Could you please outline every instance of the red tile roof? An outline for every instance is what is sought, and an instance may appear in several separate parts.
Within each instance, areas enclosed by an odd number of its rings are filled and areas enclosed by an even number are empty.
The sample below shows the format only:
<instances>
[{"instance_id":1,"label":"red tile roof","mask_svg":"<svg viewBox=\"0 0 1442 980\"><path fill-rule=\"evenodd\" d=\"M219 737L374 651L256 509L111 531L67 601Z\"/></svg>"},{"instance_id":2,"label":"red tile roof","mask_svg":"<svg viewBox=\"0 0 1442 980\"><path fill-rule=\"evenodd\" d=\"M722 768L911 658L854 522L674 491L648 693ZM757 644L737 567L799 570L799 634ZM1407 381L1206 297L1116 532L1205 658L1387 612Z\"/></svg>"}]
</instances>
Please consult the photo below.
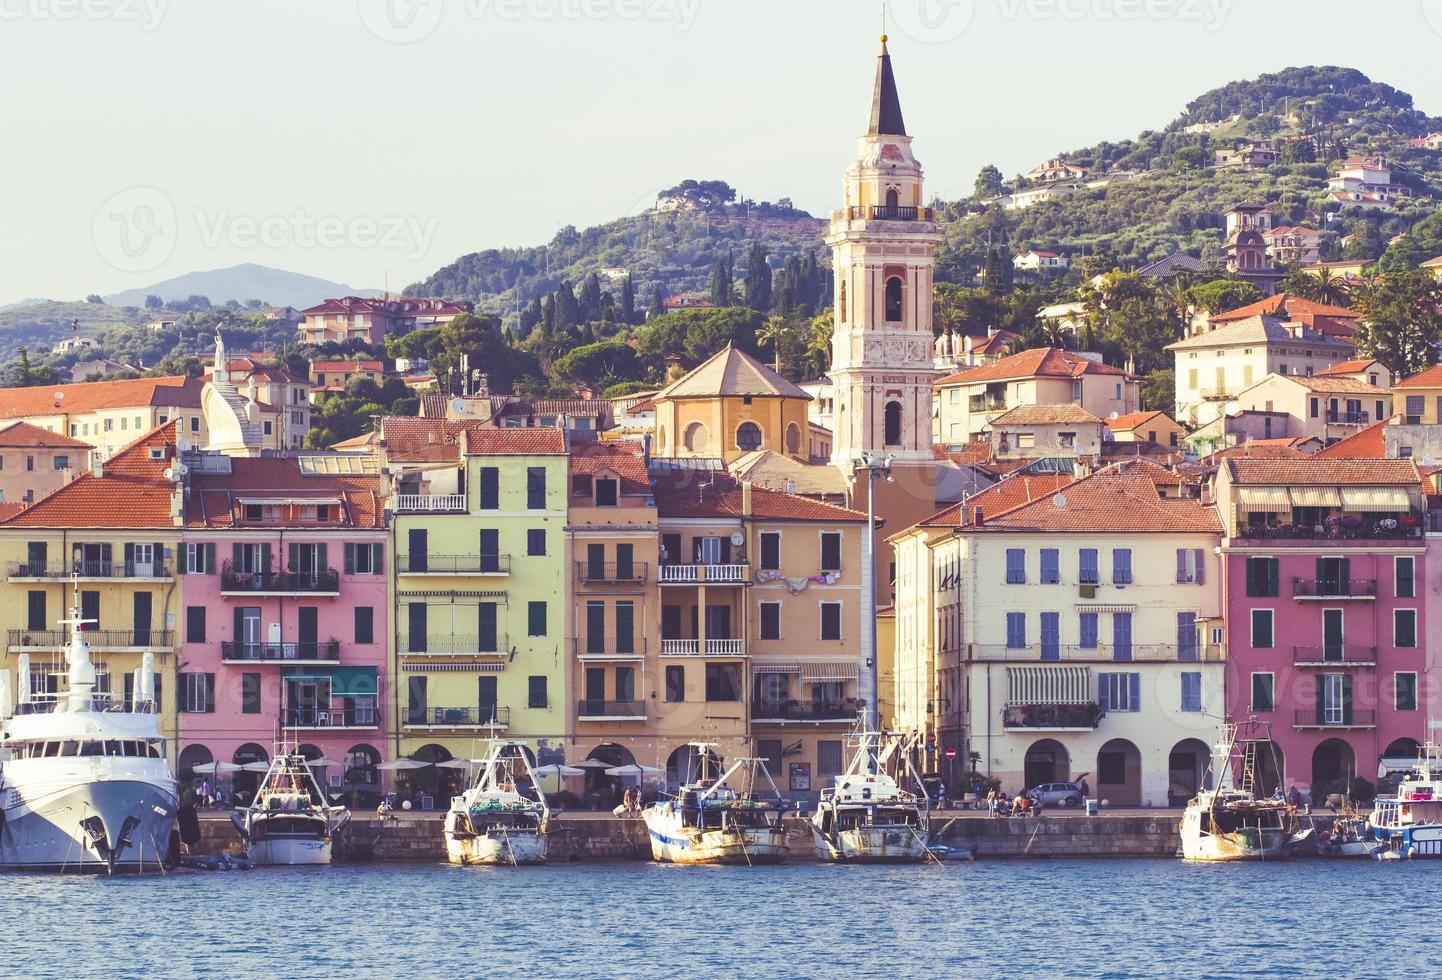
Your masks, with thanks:
<instances>
[{"instance_id":1,"label":"red tile roof","mask_svg":"<svg viewBox=\"0 0 1442 980\"><path fill-rule=\"evenodd\" d=\"M567 450L565 433L561 429L532 427L528 428L503 428L499 429L473 428L466 431L465 436L466 455L565 455Z\"/></svg>"},{"instance_id":2,"label":"red tile roof","mask_svg":"<svg viewBox=\"0 0 1442 980\"><path fill-rule=\"evenodd\" d=\"M1329 367L1321 371L1317 372L1316 376L1328 376L1363 373L1370 367L1379 363L1375 359L1367 358L1359 358L1346 361Z\"/></svg>"},{"instance_id":3,"label":"red tile roof","mask_svg":"<svg viewBox=\"0 0 1442 980\"><path fill-rule=\"evenodd\" d=\"M120 409L149 406L158 406L199 409L203 381L183 376L171 376L0 389L0 418L13 418L81 413L107 409ZM57 407L56 395L61 395Z\"/></svg>"},{"instance_id":4,"label":"red tile roof","mask_svg":"<svg viewBox=\"0 0 1442 980\"><path fill-rule=\"evenodd\" d=\"M1231 458L1223 461L1233 483L1239 485L1277 486L1312 485L1420 485L1421 476L1414 461L1409 459L1374 459L1358 460L1330 458L1318 458L1319 453L1301 459L1279 460Z\"/></svg>"},{"instance_id":5,"label":"red tile roof","mask_svg":"<svg viewBox=\"0 0 1442 980\"><path fill-rule=\"evenodd\" d=\"M1283 292L1245 306L1211 316L1211 323L1227 323L1262 314L1291 319L1320 316L1348 320L1359 320L1362 314L1346 308L1311 301Z\"/></svg>"},{"instance_id":6,"label":"red tile roof","mask_svg":"<svg viewBox=\"0 0 1442 980\"><path fill-rule=\"evenodd\" d=\"M742 515L743 493L740 483L725 474L685 471L658 477L653 483L658 512L661 519L696 518L739 519ZM752 519L764 521L789 521L822 523L865 522L865 513L800 496L753 485L751 491Z\"/></svg>"},{"instance_id":7,"label":"red tile roof","mask_svg":"<svg viewBox=\"0 0 1442 980\"><path fill-rule=\"evenodd\" d=\"M1442 363L1425 369L1407 378L1394 382L1393 388L1442 388Z\"/></svg>"},{"instance_id":8,"label":"red tile roof","mask_svg":"<svg viewBox=\"0 0 1442 980\"><path fill-rule=\"evenodd\" d=\"M243 505L240 500L272 499L289 501L313 499L318 503L340 502L337 523L323 525L307 522L297 526L366 529L384 529L383 480L378 474L304 473L297 457L232 458L230 474L195 474L191 478L185 513L186 526L192 528L235 527ZM267 527L281 526L274 522L267 522Z\"/></svg>"},{"instance_id":9,"label":"red tile roof","mask_svg":"<svg viewBox=\"0 0 1442 980\"><path fill-rule=\"evenodd\" d=\"M935 382L936 386L967 384L1041 376L1072 378L1090 374L1123 376L1125 372L1118 368L1091 360L1078 354L1055 348L1034 348L1009 355L991 364L966 369Z\"/></svg>"},{"instance_id":10,"label":"red tile roof","mask_svg":"<svg viewBox=\"0 0 1442 980\"><path fill-rule=\"evenodd\" d=\"M451 301L435 298L402 298L390 299L347 296L339 298L332 298L302 311L305 315L326 314L379 313L392 316L403 316L449 314L455 315L472 311L472 303Z\"/></svg>"},{"instance_id":11,"label":"red tile roof","mask_svg":"<svg viewBox=\"0 0 1442 980\"><path fill-rule=\"evenodd\" d=\"M1190 497L1161 497L1155 482L1144 468L1119 464L1106 467L1044 499L1014 509L994 518L988 515L978 531L1015 531L1061 533L1194 533L1221 534L1222 528L1214 508Z\"/></svg>"},{"instance_id":12,"label":"red tile roof","mask_svg":"<svg viewBox=\"0 0 1442 980\"><path fill-rule=\"evenodd\" d=\"M1068 403L1056 405L1020 405L993 419L990 424L994 427L1001 424L1014 425L1081 424L1101 425L1102 420L1090 412L1078 405Z\"/></svg>"},{"instance_id":13,"label":"red tile roof","mask_svg":"<svg viewBox=\"0 0 1442 980\"><path fill-rule=\"evenodd\" d=\"M174 528L176 523L171 514L172 497L178 485L164 475L165 470L174 465L177 420L173 420L142 436L117 452L103 464L103 477L89 471L2 522L6 526L72 528ZM151 450L157 450L160 458L151 459Z\"/></svg>"},{"instance_id":14,"label":"red tile roof","mask_svg":"<svg viewBox=\"0 0 1442 980\"><path fill-rule=\"evenodd\" d=\"M45 429L28 422L17 421L0 429L0 447L12 448L59 449L73 449L88 450L93 448L91 444Z\"/></svg>"},{"instance_id":15,"label":"red tile roof","mask_svg":"<svg viewBox=\"0 0 1442 980\"><path fill-rule=\"evenodd\" d=\"M364 360L360 361L338 360L331 361L312 361L310 370L318 372L354 372L358 371L379 372L383 371L383 362L379 360Z\"/></svg>"},{"instance_id":16,"label":"red tile roof","mask_svg":"<svg viewBox=\"0 0 1442 980\"><path fill-rule=\"evenodd\" d=\"M1383 419L1313 454L1313 458L1340 459L1382 459L1386 457L1384 429L1391 419Z\"/></svg>"},{"instance_id":17,"label":"red tile roof","mask_svg":"<svg viewBox=\"0 0 1442 980\"><path fill-rule=\"evenodd\" d=\"M1160 411L1138 411L1106 419L1105 423L1110 430L1120 432L1127 432L1132 431L1158 416L1162 416L1168 422L1174 424L1170 418Z\"/></svg>"},{"instance_id":18,"label":"red tile roof","mask_svg":"<svg viewBox=\"0 0 1442 980\"><path fill-rule=\"evenodd\" d=\"M573 447L569 460L570 474L575 475L594 475L601 472L610 472L621 480L621 492L625 494L643 494L649 492L649 478L643 454L644 445L638 440L615 440L580 443Z\"/></svg>"},{"instance_id":19,"label":"red tile roof","mask_svg":"<svg viewBox=\"0 0 1442 980\"><path fill-rule=\"evenodd\" d=\"M973 525L977 508L982 509L984 521L1052 494L1074 482L1071 475L1059 473L1042 474L1014 474L956 504L944 509L919 523L917 527L960 527Z\"/></svg>"}]
</instances>

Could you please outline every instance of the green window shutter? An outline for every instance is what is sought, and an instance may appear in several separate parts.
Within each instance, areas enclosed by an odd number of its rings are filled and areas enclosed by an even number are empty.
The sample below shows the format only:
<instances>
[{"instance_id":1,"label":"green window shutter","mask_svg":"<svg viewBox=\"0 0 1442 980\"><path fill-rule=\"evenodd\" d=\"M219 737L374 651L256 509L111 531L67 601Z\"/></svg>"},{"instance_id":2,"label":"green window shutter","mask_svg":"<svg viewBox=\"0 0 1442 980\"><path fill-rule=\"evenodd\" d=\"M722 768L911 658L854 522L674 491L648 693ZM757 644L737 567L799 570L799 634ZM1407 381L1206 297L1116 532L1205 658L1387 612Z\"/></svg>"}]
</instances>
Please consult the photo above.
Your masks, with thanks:
<instances>
[{"instance_id":1,"label":"green window shutter","mask_svg":"<svg viewBox=\"0 0 1442 980\"><path fill-rule=\"evenodd\" d=\"M186 553L187 549L184 543L177 545L176 562L176 566L177 574L187 574Z\"/></svg>"},{"instance_id":2,"label":"green window shutter","mask_svg":"<svg viewBox=\"0 0 1442 980\"><path fill-rule=\"evenodd\" d=\"M240 572L243 568L243 546L239 543L232 543L232 557L231 559L233 571Z\"/></svg>"},{"instance_id":3,"label":"green window shutter","mask_svg":"<svg viewBox=\"0 0 1442 980\"><path fill-rule=\"evenodd\" d=\"M272 548L268 542L262 545L262 571L269 572L273 570L272 561L273 561Z\"/></svg>"},{"instance_id":4,"label":"green window shutter","mask_svg":"<svg viewBox=\"0 0 1442 980\"><path fill-rule=\"evenodd\" d=\"M286 571L297 571L299 563L298 559L299 551L299 544L292 542L287 546L287 558Z\"/></svg>"},{"instance_id":5,"label":"green window shutter","mask_svg":"<svg viewBox=\"0 0 1442 980\"><path fill-rule=\"evenodd\" d=\"M372 570L374 574L384 574L384 545L380 544L375 544L371 546L372 550Z\"/></svg>"},{"instance_id":6,"label":"green window shutter","mask_svg":"<svg viewBox=\"0 0 1442 980\"><path fill-rule=\"evenodd\" d=\"M329 570L328 553L328 544L324 543L320 543L317 547L317 574L323 574Z\"/></svg>"},{"instance_id":7,"label":"green window shutter","mask_svg":"<svg viewBox=\"0 0 1442 980\"><path fill-rule=\"evenodd\" d=\"M352 543L346 543L344 546L344 570L347 575L351 575L355 573L355 553L356 545Z\"/></svg>"}]
</instances>

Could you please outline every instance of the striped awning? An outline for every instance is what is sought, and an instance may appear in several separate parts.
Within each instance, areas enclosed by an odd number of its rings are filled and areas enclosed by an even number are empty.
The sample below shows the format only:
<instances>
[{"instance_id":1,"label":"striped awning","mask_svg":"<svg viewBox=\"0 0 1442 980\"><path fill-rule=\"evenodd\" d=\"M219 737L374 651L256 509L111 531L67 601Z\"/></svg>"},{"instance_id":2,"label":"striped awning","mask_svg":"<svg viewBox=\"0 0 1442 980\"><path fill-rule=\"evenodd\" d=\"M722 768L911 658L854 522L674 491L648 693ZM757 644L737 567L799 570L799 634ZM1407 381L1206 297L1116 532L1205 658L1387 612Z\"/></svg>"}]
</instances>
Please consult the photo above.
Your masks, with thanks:
<instances>
[{"instance_id":1,"label":"striped awning","mask_svg":"<svg viewBox=\"0 0 1442 980\"><path fill-rule=\"evenodd\" d=\"M804 663L800 664L801 672L803 680L816 681L854 681L858 679L859 673L859 664L855 661L843 661L839 662L824 662Z\"/></svg>"},{"instance_id":2,"label":"striped awning","mask_svg":"<svg viewBox=\"0 0 1442 980\"><path fill-rule=\"evenodd\" d=\"M1294 487L1289 490L1292 504L1296 507L1337 508L1342 506L1342 496L1336 487Z\"/></svg>"},{"instance_id":3,"label":"striped awning","mask_svg":"<svg viewBox=\"0 0 1442 980\"><path fill-rule=\"evenodd\" d=\"M1052 667L1027 667L1007 667L1009 689L1008 704L1082 704L1095 700L1090 668L1074 666Z\"/></svg>"},{"instance_id":4,"label":"striped awning","mask_svg":"<svg viewBox=\"0 0 1442 980\"><path fill-rule=\"evenodd\" d=\"M1401 487L1343 487L1341 491L1341 505L1349 510L1369 512L1395 512L1407 510L1411 507L1409 491Z\"/></svg>"},{"instance_id":5,"label":"striped awning","mask_svg":"<svg viewBox=\"0 0 1442 980\"><path fill-rule=\"evenodd\" d=\"M753 673L768 674L795 674L801 672L801 666L798 662L764 661L753 660L752 665Z\"/></svg>"},{"instance_id":6,"label":"striped awning","mask_svg":"<svg viewBox=\"0 0 1442 980\"><path fill-rule=\"evenodd\" d=\"M491 673L504 671L506 665L506 661L464 662L438 662L430 660L402 660L401 667L405 671L430 673L451 672Z\"/></svg>"},{"instance_id":7,"label":"striped awning","mask_svg":"<svg viewBox=\"0 0 1442 980\"><path fill-rule=\"evenodd\" d=\"M1238 501L1246 510L1264 512L1289 512L1292 506L1291 498L1286 487L1247 487L1236 487Z\"/></svg>"}]
</instances>

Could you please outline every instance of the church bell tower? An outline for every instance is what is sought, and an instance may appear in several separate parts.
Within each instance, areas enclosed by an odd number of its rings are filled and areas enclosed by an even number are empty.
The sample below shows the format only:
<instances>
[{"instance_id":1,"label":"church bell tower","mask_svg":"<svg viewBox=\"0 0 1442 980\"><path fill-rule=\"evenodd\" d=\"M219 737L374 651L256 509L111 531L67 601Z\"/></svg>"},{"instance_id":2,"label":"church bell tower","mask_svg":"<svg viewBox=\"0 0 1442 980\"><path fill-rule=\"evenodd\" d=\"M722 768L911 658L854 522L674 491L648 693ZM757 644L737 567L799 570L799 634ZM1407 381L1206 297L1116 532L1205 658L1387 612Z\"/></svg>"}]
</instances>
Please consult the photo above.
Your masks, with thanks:
<instances>
[{"instance_id":1,"label":"church bell tower","mask_svg":"<svg viewBox=\"0 0 1442 980\"><path fill-rule=\"evenodd\" d=\"M844 206L832 212L826 242L832 251L835 290L831 372L836 401L831 463L847 470L864 453L901 462L932 461L932 383L939 375L933 364L932 298L935 251L941 239L932 210L923 205L923 174L906 132L885 35L881 36L868 129L857 141L857 154L844 173Z\"/></svg>"}]
</instances>

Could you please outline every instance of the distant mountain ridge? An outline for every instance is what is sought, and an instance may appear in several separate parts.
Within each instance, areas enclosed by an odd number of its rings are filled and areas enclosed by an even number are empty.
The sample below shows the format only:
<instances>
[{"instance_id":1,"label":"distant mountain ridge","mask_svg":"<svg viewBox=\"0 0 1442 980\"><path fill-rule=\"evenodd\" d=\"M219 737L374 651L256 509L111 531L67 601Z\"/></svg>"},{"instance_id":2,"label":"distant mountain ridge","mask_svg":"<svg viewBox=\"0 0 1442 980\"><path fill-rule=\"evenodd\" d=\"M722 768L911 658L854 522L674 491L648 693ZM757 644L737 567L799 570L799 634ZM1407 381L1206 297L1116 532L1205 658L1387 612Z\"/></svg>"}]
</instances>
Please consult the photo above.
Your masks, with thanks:
<instances>
[{"instance_id":1,"label":"distant mountain ridge","mask_svg":"<svg viewBox=\"0 0 1442 980\"><path fill-rule=\"evenodd\" d=\"M218 306L231 299L242 301L257 299L271 306L288 305L303 308L317 304L325 299L347 295L378 296L382 290L356 287L317 277L251 263L244 263L232 267L186 273L147 287L127 290L103 297L107 303L116 306L143 306L147 295L157 295L166 301L183 300L193 295L205 296Z\"/></svg>"}]
</instances>

